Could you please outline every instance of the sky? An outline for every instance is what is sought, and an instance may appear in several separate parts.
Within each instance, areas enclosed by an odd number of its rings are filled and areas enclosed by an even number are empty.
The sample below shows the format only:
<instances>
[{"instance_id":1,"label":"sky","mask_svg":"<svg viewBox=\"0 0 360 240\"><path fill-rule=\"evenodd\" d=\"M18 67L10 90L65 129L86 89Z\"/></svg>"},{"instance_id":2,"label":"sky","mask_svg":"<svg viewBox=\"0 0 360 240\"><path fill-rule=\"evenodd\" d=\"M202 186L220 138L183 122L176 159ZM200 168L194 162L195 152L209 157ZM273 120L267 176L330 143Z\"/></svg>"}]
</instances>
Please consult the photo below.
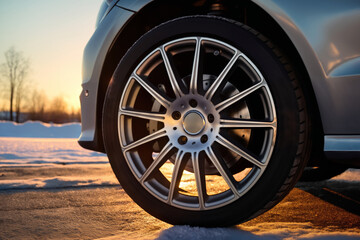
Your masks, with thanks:
<instances>
[{"instance_id":1,"label":"sky","mask_svg":"<svg viewBox=\"0 0 360 240\"><path fill-rule=\"evenodd\" d=\"M21 51L25 57L30 58L31 68L29 76L31 83L30 91L37 89L44 92L50 99L57 96L63 96L70 108L78 109L80 106L79 97L81 90L81 70L83 50L86 44L95 30L95 22L102 0L0 0L0 64L5 62L4 52L13 46L17 51ZM2 87L0 90L4 91Z\"/></svg>"}]
</instances>

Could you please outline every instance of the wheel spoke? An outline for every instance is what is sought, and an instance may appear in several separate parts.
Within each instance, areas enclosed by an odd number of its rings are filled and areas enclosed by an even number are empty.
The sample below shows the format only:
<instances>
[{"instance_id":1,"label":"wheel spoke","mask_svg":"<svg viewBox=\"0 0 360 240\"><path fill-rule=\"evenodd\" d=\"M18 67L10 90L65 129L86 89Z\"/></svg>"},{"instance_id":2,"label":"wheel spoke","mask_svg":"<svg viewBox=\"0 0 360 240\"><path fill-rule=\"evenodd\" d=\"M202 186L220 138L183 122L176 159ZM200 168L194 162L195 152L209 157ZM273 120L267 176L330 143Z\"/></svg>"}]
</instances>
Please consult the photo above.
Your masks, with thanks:
<instances>
[{"instance_id":1,"label":"wheel spoke","mask_svg":"<svg viewBox=\"0 0 360 240\"><path fill-rule=\"evenodd\" d=\"M262 87L265 86L265 83L262 79L262 81L243 91L225 100L216 105L215 107L218 111L219 112L223 110L233 104L257 90Z\"/></svg>"},{"instance_id":2,"label":"wheel spoke","mask_svg":"<svg viewBox=\"0 0 360 240\"><path fill-rule=\"evenodd\" d=\"M216 141L220 144L224 146L226 148L239 155L256 166L262 170L266 167L266 164L262 163L255 157L250 153L244 149L242 149L220 135L218 135Z\"/></svg>"},{"instance_id":3,"label":"wheel spoke","mask_svg":"<svg viewBox=\"0 0 360 240\"><path fill-rule=\"evenodd\" d=\"M150 120L158 121L163 122L165 118L165 115L163 114L147 112L139 111L131 109L120 109L119 112L119 118L120 116L120 115L124 115L134 117Z\"/></svg>"},{"instance_id":4,"label":"wheel spoke","mask_svg":"<svg viewBox=\"0 0 360 240\"><path fill-rule=\"evenodd\" d=\"M239 193L237 188L236 185L238 184L224 161L221 156L217 156L209 146L205 151L207 155L220 174L224 179L234 194L237 199L239 197Z\"/></svg>"},{"instance_id":5,"label":"wheel spoke","mask_svg":"<svg viewBox=\"0 0 360 240\"><path fill-rule=\"evenodd\" d=\"M220 119L220 127L223 128L275 128L276 126L276 121L259 121L243 119Z\"/></svg>"},{"instance_id":6,"label":"wheel spoke","mask_svg":"<svg viewBox=\"0 0 360 240\"><path fill-rule=\"evenodd\" d=\"M179 150L177 153L173 170L171 182L169 189L168 202L171 204L173 198L175 194L176 189L178 189L181 179L183 170L184 170L185 165L181 163L185 162L183 160L185 153L186 152Z\"/></svg>"},{"instance_id":7,"label":"wheel spoke","mask_svg":"<svg viewBox=\"0 0 360 240\"><path fill-rule=\"evenodd\" d=\"M257 66L237 47L211 36L181 35L161 40L158 45L149 48L137 59L137 63L131 69L124 87L118 89L121 96L118 108L118 129L117 136L128 167L126 170L133 174L140 190L146 191L158 201L168 206L187 211L197 212L218 210L228 205L228 207L254 187L266 170L274 150L278 127L273 94ZM251 142L256 142L256 146L247 145L240 139L231 137L231 131L250 131ZM237 175L231 166L239 164L246 169ZM242 117L233 117L232 111L241 111ZM141 133L142 128L156 131ZM235 159L226 159L225 155L233 155ZM256 113L263 115L263 118L255 118ZM218 179L223 183L224 187L219 187ZM239 74L245 78L234 79ZM208 176L217 174L214 178ZM245 143L247 138L243 136Z\"/></svg>"},{"instance_id":8,"label":"wheel spoke","mask_svg":"<svg viewBox=\"0 0 360 240\"><path fill-rule=\"evenodd\" d=\"M147 169L143 175L142 176L140 180L141 183L145 183L144 182L154 171L162 166L168 159L171 155L169 153L173 148L172 144L169 141L160 152L158 155Z\"/></svg>"},{"instance_id":9,"label":"wheel spoke","mask_svg":"<svg viewBox=\"0 0 360 240\"><path fill-rule=\"evenodd\" d=\"M205 95L204 95L206 99L211 100L212 98L215 94L221 84L228 75L230 71L233 67L236 62L241 55L242 57L242 53L237 51L228 63L220 74L214 82L207 91Z\"/></svg>"},{"instance_id":10,"label":"wheel spoke","mask_svg":"<svg viewBox=\"0 0 360 240\"><path fill-rule=\"evenodd\" d=\"M199 87L201 87L199 83L199 75L200 61L201 43L201 39L199 38L196 39L196 44L193 62L192 74L190 82L190 87L189 92L195 94L199 92Z\"/></svg>"},{"instance_id":11,"label":"wheel spoke","mask_svg":"<svg viewBox=\"0 0 360 240\"><path fill-rule=\"evenodd\" d=\"M192 153L192 161L194 172L196 183L198 194L199 203L200 209L201 210L205 209L205 199L207 194L206 193L206 188L204 166L203 166L200 164L199 153L195 152L196 153Z\"/></svg>"},{"instance_id":12,"label":"wheel spoke","mask_svg":"<svg viewBox=\"0 0 360 240\"><path fill-rule=\"evenodd\" d=\"M150 95L156 99L160 104L167 108L170 106L170 101L166 99L159 90L154 87L151 83L146 80L142 79L141 77L134 73L133 73L132 77L146 90L148 91Z\"/></svg>"},{"instance_id":13,"label":"wheel spoke","mask_svg":"<svg viewBox=\"0 0 360 240\"><path fill-rule=\"evenodd\" d=\"M123 151L125 152L149 142L160 138L166 136L166 131L163 129L161 129L157 131L140 139L125 146L123 146Z\"/></svg>"},{"instance_id":14,"label":"wheel spoke","mask_svg":"<svg viewBox=\"0 0 360 240\"><path fill-rule=\"evenodd\" d=\"M159 49L162 56L167 73L168 74L171 85L176 97L182 97L184 94L180 87L178 82L176 78L174 73L172 64L171 64L164 48L164 46L163 46L159 48Z\"/></svg>"}]
</instances>

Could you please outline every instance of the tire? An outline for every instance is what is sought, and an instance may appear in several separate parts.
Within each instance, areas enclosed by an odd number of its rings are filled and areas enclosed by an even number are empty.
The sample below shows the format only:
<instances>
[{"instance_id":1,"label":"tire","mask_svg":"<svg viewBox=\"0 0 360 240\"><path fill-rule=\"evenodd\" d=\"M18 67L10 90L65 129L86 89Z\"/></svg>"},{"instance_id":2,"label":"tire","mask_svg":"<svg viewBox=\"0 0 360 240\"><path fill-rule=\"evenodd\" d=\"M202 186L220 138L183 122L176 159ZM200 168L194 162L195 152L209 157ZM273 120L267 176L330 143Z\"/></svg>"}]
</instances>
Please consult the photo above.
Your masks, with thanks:
<instances>
[{"instance_id":1,"label":"tire","mask_svg":"<svg viewBox=\"0 0 360 240\"><path fill-rule=\"evenodd\" d=\"M193 16L172 20L153 29L141 37L128 51L120 62L109 84L103 110L103 129L105 146L112 168L125 191L139 206L152 215L171 224L214 227L234 225L251 219L268 210L279 202L293 187L306 163L309 130L305 102L300 86L290 66L280 52L266 38L247 26L223 18L207 16Z\"/></svg>"}]
</instances>

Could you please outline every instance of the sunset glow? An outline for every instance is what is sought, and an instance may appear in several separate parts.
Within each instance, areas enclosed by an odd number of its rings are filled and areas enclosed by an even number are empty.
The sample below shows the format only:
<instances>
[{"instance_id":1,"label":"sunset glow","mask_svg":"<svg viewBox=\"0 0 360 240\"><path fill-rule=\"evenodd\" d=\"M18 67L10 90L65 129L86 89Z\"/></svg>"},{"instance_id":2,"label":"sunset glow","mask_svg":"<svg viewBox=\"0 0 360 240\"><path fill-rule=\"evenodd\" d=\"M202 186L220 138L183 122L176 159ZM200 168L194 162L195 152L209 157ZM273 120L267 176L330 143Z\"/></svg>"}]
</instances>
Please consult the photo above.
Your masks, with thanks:
<instances>
[{"instance_id":1,"label":"sunset glow","mask_svg":"<svg viewBox=\"0 0 360 240\"><path fill-rule=\"evenodd\" d=\"M0 64L5 62L4 52L13 46L17 51L21 51L25 57L30 59L31 70L29 76L30 84L25 88L30 92L36 89L45 93L49 100L57 96L63 96L69 106L69 110L80 108L79 96L81 89L81 73L82 55L84 47L95 29L95 21L101 0L82 0L74 1L70 0L52 1L31 0L25 1L14 0L12 1L0 1ZM6 85L1 81L0 94L0 108L7 107L8 101L6 97Z\"/></svg>"}]
</instances>

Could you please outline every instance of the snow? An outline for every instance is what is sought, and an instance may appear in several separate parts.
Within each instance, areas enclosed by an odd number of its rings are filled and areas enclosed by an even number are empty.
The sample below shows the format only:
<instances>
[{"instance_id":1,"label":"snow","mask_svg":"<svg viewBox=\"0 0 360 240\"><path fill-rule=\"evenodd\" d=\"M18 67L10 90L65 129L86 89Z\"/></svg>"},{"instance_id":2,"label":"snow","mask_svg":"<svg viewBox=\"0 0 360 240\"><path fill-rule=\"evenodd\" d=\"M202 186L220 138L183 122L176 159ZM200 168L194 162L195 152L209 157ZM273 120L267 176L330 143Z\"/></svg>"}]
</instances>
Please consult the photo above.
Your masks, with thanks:
<instances>
[{"instance_id":1,"label":"snow","mask_svg":"<svg viewBox=\"0 0 360 240\"><path fill-rule=\"evenodd\" d=\"M1 158L0 166L45 166L57 164L69 165L70 164L103 164L108 163L108 161L105 154L86 150L79 146L76 139L44 138L4 138L0 137L0 160Z\"/></svg>"},{"instance_id":2,"label":"snow","mask_svg":"<svg viewBox=\"0 0 360 240\"><path fill-rule=\"evenodd\" d=\"M24 123L20 124L12 122L6 121L0 121L0 137L16 137L39 138L79 138L81 131L81 127L80 123L56 124L48 124L37 121L28 121Z\"/></svg>"},{"instance_id":3,"label":"snow","mask_svg":"<svg viewBox=\"0 0 360 240\"><path fill-rule=\"evenodd\" d=\"M26 138L0 137L0 170L12 168L12 171L20 171L16 169L27 168L37 169L41 168L52 169L57 169L55 173L51 175L49 169L47 174L42 173L41 176L37 176L35 170L27 175L26 180L22 177L7 179L0 178L0 190L17 189L54 188L87 186L114 185L118 185L118 182L111 171L108 160L106 155L101 153L91 151L84 149L78 145L77 139L61 138ZM102 175L91 175L84 169L94 169ZM8 175L8 170L0 174ZM59 177L58 175L65 175Z\"/></svg>"},{"instance_id":4,"label":"snow","mask_svg":"<svg viewBox=\"0 0 360 240\"><path fill-rule=\"evenodd\" d=\"M6 121L0 121L0 190L19 189L31 189L42 188L46 189L68 187L75 187L111 185L119 185L110 168L107 156L104 154L84 149L78 145L77 138L80 134L82 126L78 123L61 124L48 124L35 121L30 121L23 124L18 124ZM31 173L26 174L26 177L20 177L6 178L9 174L10 168L14 171L20 171L21 168L28 168L37 169L41 168L52 169L57 169L54 174L43 173L38 177L35 170ZM83 169L92 169L100 175L90 174Z\"/></svg>"},{"instance_id":5,"label":"snow","mask_svg":"<svg viewBox=\"0 0 360 240\"><path fill-rule=\"evenodd\" d=\"M330 180L331 181L342 182L340 181L347 182L360 182L360 170L358 169L348 169L347 171L340 175L335 177Z\"/></svg>"},{"instance_id":6,"label":"snow","mask_svg":"<svg viewBox=\"0 0 360 240\"><path fill-rule=\"evenodd\" d=\"M310 223L273 222L268 223L261 223L246 227L241 225L225 228L208 228L185 226L174 226L161 231L159 235L155 236L150 232L147 234L143 232L140 234L129 234L129 232L121 231L111 236L97 239L100 240L135 239L146 239L169 240L185 240L189 239L194 240L281 240L279 239L288 240L306 239L319 240L356 240L360 239L359 229L347 229L347 231L335 231L325 228L322 229L316 228Z\"/></svg>"},{"instance_id":7,"label":"snow","mask_svg":"<svg viewBox=\"0 0 360 240\"><path fill-rule=\"evenodd\" d=\"M0 186L0 190L28 189L36 189L34 188L47 189L66 188L73 187L96 186L107 186L118 185L117 180L111 176L106 176L106 178L102 177L94 178L66 177L46 178L39 178L20 180L2 180Z\"/></svg>"},{"instance_id":8,"label":"snow","mask_svg":"<svg viewBox=\"0 0 360 240\"><path fill-rule=\"evenodd\" d=\"M302 239L337 240L339 239L348 240L360 239L360 235L357 230L344 232L330 232L326 229L314 229L310 223L292 223L272 222L270 223L266 223L256 224L250 227L239 226L231 228L205 228L185 226L177 226L164 230L157 239L160 240L181 240L185 239L200 240L234 240L238 239L255 240L261 240L259 239L270 240L285 239L289 240Z\"/></svg>"}]
</instances>

